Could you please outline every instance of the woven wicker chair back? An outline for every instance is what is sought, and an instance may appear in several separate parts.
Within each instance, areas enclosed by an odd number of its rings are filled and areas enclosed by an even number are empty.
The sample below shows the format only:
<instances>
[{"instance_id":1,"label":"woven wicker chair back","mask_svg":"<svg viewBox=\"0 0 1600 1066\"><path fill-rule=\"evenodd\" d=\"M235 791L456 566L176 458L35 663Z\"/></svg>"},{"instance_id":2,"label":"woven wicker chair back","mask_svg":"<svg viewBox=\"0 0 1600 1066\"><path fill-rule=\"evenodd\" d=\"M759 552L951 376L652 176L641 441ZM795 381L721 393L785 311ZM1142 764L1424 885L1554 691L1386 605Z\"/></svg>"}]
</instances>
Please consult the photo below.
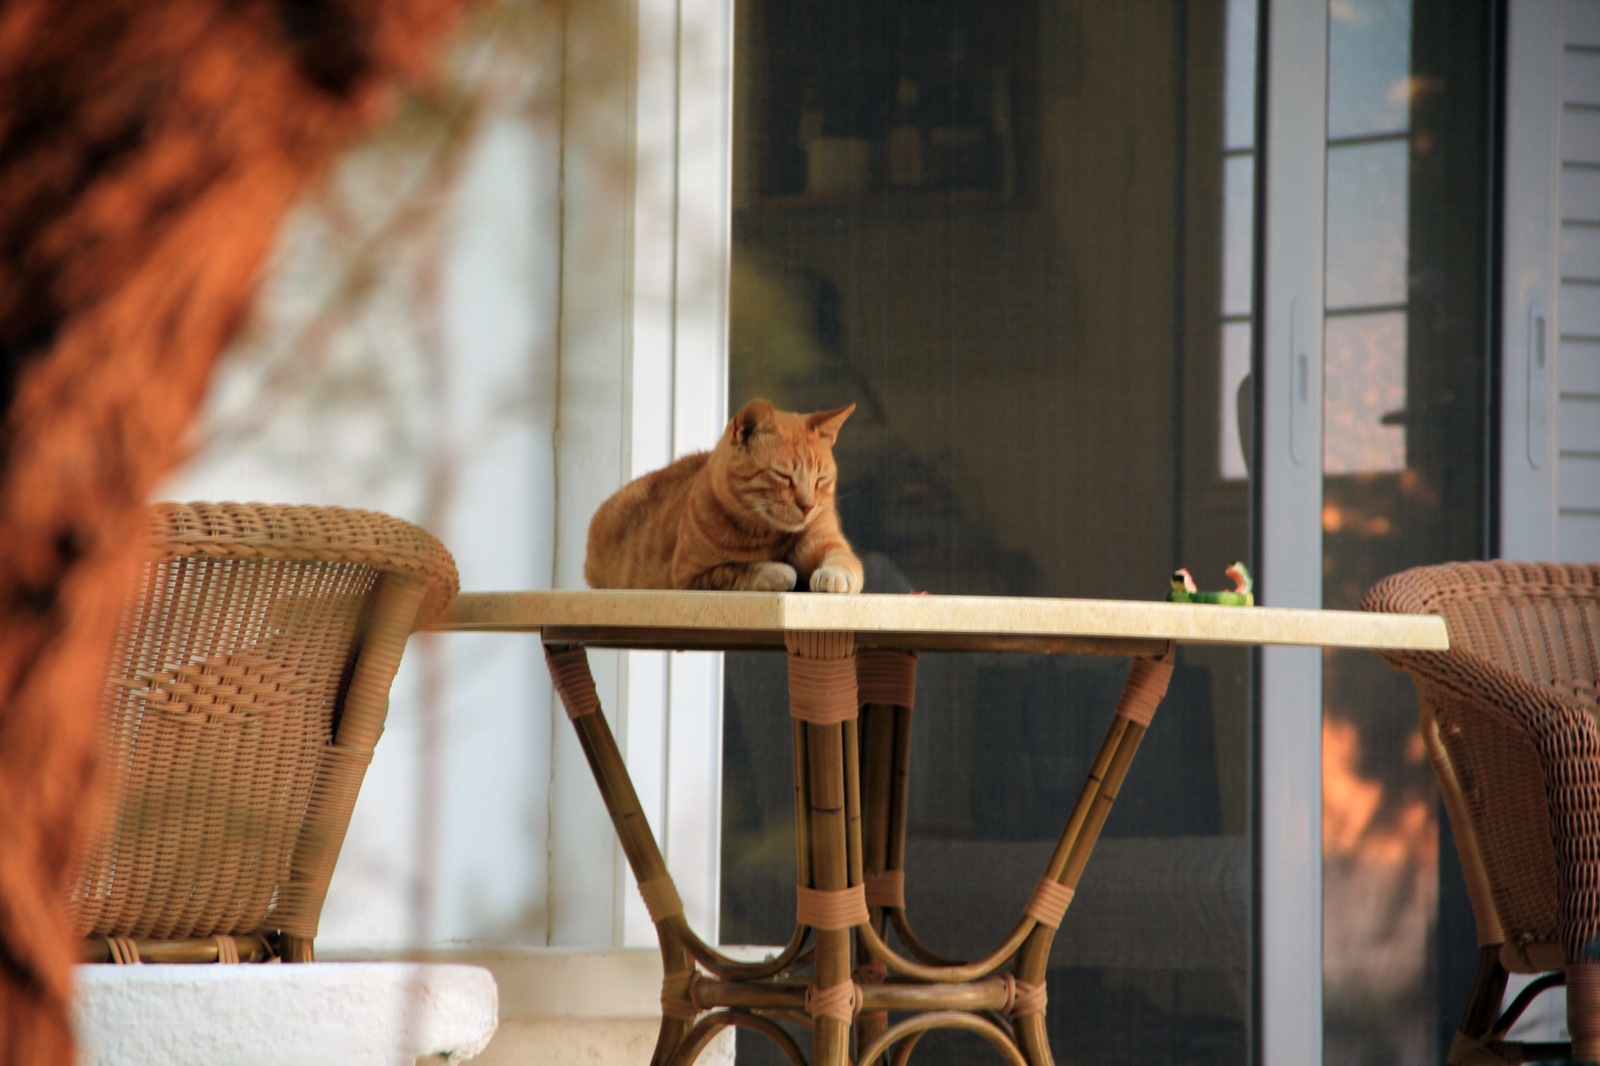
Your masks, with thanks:
<instances>
[{"instance_id":1,"label":"woven wicker chair back","mask_svg":"<svg viewBox=\"0 0 1600 1066\"><path fill-rule=\"evenodd\" d=\"M1431 612L1443 616L1450 632L1452 649L1471 653L1515 675L1560 687L1588 688L1587 699L1594 699L1593 688L1600 670L1600 565L1523 564L1494 561L1420 568L1406 573L1427 579L1425 595Z\"/></svg>"},{"instance_id":2,"label":"woven wicker chair back","mask_svg":"<svg viewBox=\"0 0 1600 1066\"><path fill-rule=\"evenodd\" d=\"M1493 561L1415 568L1383 580L1361 604L1368 610L1439 614L1446 622L1452 647L1448 652L1385 653L1385 658L1414 675L1421 698L1435 716L1439 746L1433 758L1447 804L1458 802L1482 864L1482 885L1466 870L1483 943L1560 941L1569 961L1577 961L1600 927L1600 729L1596 722L1595 688L1600 672L1600 565L1525 564Z\"/></svg>"},{"instance_id":3,"label":"woven wicker chair back","mask_svg":"<svg viewBox=\"0 0 1600 1066\"><path fill-rule=\"evenodd\" d=\"M166 503L151 511L152 548L119 627L103 701L105 810L69 901L80 935L175 940L279 931L313 937L324 894L386 706L387 690L407 634L439 614L458 588L449 552L425 531L389 516L342 509Z\"/></svg>"}]
</instances>

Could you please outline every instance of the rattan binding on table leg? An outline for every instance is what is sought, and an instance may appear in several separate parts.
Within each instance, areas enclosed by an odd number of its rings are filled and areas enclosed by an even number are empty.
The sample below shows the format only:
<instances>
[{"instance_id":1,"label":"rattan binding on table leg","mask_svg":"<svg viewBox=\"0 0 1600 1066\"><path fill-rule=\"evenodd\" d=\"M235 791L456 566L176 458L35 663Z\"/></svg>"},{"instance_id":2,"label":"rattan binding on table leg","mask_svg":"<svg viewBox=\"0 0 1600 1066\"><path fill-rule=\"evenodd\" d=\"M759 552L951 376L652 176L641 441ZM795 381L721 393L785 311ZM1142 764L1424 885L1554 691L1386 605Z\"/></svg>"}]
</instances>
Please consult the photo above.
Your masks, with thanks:
<instances>
[{"instance_id":1,"label":"rattan binding on table leg","mask_svg":"<svg viewBox=\"0 0 1600 1066\"><path fill-rule=\"evenodd\" d=\"M805 1011L816 1019L828 1018L849 1025L861 1007L862 995L861 988L852 981L847 981L822 989L814 984L807 987L805 998Z\"/></svg>"},{"instance_id":2,"label":"rattan binding on table leg","mask_svg":"<svg viewBox=\"0 0 1600 1066\"><path fill-rule=\"evenodd\" d=\"M919 657L917 651L880 648L864 648L857 652L855 665L858 697L861 704L882 704L909 707L914 706L916 666Z\"/></svg>"},{"instance_id":3,"label":"rattan binding on table leg","mask_svg":"<svg viewBox=\"0 0 1600 1066\"><path fill-rule=\"evenodd\" d=\"M789 664L790 711L795 719L819 726L833 725L857 718L859 707L857 695L855 664L849 659L819 659L791 656Z\"/></svg>"},{"instance_id":4,"label":"rattan binding on table leg","mask_svg":"<svg viewBox=\"0 0 1600 1066\"><path fill-rule=\"evenodd\" d=\"M836 931L849 929L870 920L864 886L860 884L833 891L812 889L806 886L797 886L797 922L818 930Z\"/></svg>"},{"instance_id":5,"label":"rattan binding on table leg","mask_svg":"<svg viewBox=\"0 0 1600 1066\"><path fill-rule=\"evenodd\" d=\"M663 1015L668 1018L682 1021L693 1022L703 1010L696 1001L695 986L701 978L697 970L668 972L664 975L661 996Z\"/></svg>"},{"instance_id":6,"label":"rattan binding on table leg","mask_svg":"<svg viewBox=\"0 0 1600 1066\"><path fill-rule=\"evenodd\" d=\"M865 881L865 901L868 907L881 907L904 908L904 870L886 870L867 874Z\"/></svg>"},{"instance_id":7,"label":"rattan binding on table leg","mask_svg":"<svg viewBox=\"0 0 1600 1066\"><path fill-rule=\"evenodd\" d=\"M600 704L588 663L586 651L582 648L556 649L545 645L546 660L552 680L570 720L600 711Z\"/></svg>"},{"instance_id":8,"label":"rattan binding on table leg","mask_svg":"<svg viewBox=\"0 0 1600 1066\"><path fill-rule=\"evenodd\" d=\"M1014 1019L1032 1015L1041 1015L1045 1013L1048 999L1046 982L1041 981L1036 984L1015 980L1012 975L1007 975L1011 992L1006 1010L1007 1014Z\"/></svg>"},{"instance_id":9,"label":"rattan binding on table leg","mask_svg":"<svg viewBox=\"0 0 1600 1066\"><path fill-rule=\"evenodd\" d=\"M1052 878L1046 876L1038 882L1025 910L1025 914L1040 924L1052 929L1058 928L1075 894L1074 888L1064 885Z\"/></svg>"},{"instance_id":10,"label":"rattan binding on table leg","mask_svg":"<svg viewBox=\"0 0 1600 1066\"><path fill-rule=\"evenodd\" d=\"M652 922L658 923L683 912L683 904L670 875L664 874L658 877L638 882L638 888Z\"/></svg>"}]
</instances>

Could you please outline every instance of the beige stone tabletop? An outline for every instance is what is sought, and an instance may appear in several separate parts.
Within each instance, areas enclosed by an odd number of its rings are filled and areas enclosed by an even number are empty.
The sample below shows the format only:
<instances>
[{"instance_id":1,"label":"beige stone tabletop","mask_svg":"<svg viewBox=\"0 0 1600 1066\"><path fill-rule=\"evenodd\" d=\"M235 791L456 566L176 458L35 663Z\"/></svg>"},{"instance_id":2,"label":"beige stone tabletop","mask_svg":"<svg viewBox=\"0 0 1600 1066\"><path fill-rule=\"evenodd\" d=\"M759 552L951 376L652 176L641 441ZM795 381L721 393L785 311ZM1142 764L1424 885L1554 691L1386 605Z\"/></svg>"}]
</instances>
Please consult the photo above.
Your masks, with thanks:
<instances>
[{"instance_id":1,"label":"beige stone tabletop","mask_svg":"<svg viewBox=\"0 0 1600 1066\"><path fill-rule=\"evenodd\" d=\"M972 596L586 590L461 593L436 629L450 631L542 632L544 640L602 646L690 650L782 647L785 630L844 630L856 632L858 645L985 651L1046 651L1157 654L1167 642L1262 645L1267 644L1403 650L1446 650L1449 644L1443 619L1431 616L1134 601Z\"/></svg>"}]
</instances>

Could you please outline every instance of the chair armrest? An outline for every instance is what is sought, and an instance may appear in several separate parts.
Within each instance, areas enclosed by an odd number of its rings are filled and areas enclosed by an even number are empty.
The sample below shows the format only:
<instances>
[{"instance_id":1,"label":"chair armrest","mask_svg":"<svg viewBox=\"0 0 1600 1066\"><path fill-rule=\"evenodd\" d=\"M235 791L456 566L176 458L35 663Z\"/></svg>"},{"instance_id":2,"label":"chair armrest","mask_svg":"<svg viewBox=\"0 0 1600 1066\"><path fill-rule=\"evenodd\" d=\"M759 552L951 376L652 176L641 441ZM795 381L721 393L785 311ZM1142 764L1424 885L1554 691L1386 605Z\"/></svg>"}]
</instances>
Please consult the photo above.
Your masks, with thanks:
<instances>
[{"instance_id":1,"label":"chair armrest","mask_svg":"<svg viewBox=\"0 0 1600 1066\"><path fill-rule=\"evenodd\" d=\"M1569 963L1583 960L1585 947L1600 933L1600 919L1591 903L1595 887L1600 885L1600 849L1595 827L1600 821L1600 723L1583 703L1468 652L1459 651L1382 653L1393 665L1414 675L1421 697L1442 710L1457 704L1500 715L1526 736L1538 757L1550 819L1550 835L1563 888L1559 891L1561 940Z\"/></svg>"},{"instance_id":2,"label":"chair armrest","mask_svg":"<svg viewBox=\"0 0 1600 1066\"><path fill-rule=\"evenodd\" d=\"M1529 714L1545 714L1564 719L1572 715L1574 723L1592 733L1596 731L1595 711L1584 702L1551 686L1543 685L1515 673L1469 651L1457 649L1446 652L1378 652L1396 668L1411 673L1429 688L1493 706L1521 722L1524 716L1510 711L1514 707L1523 708Z\"/></svg>"}]
</instances>

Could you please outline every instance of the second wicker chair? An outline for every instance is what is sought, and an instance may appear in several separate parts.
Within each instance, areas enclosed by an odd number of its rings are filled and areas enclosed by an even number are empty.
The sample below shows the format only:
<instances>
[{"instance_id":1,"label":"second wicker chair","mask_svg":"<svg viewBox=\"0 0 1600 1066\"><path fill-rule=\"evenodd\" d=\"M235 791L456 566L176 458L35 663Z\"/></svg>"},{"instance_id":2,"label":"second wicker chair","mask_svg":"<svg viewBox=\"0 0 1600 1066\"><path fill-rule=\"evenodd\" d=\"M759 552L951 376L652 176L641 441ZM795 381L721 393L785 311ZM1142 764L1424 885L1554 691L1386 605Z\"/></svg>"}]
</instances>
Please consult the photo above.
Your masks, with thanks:
<instances>
[{"instance_id":1,"label":"second wicker chair","mask_svg":"<svg viewBox=\"0 0 1600 1066\"><path fill-rule=\"evenodd\" d=\"M1447 1060L1454 1066L1483 1066L1555 1059L1600 1060L1600 794L1600 727L1597 723L1596 684L1600 674L1600 566L1479 562L1417 568L1392 576L1373 588L1361 606L1369 610L1442 615L1448 627L1451 647L1447 652L1383 653L1393 664L1412 673L1421 703L1421 729L1456 841L1477 925L1481 959L1475 987ZM1565 983L1571 1043L1517 1043L1504 1039L1512 1024L1539 991ZM1508 972L1545 974L1501 1013Z\"/></svg>"}]
</instances>

